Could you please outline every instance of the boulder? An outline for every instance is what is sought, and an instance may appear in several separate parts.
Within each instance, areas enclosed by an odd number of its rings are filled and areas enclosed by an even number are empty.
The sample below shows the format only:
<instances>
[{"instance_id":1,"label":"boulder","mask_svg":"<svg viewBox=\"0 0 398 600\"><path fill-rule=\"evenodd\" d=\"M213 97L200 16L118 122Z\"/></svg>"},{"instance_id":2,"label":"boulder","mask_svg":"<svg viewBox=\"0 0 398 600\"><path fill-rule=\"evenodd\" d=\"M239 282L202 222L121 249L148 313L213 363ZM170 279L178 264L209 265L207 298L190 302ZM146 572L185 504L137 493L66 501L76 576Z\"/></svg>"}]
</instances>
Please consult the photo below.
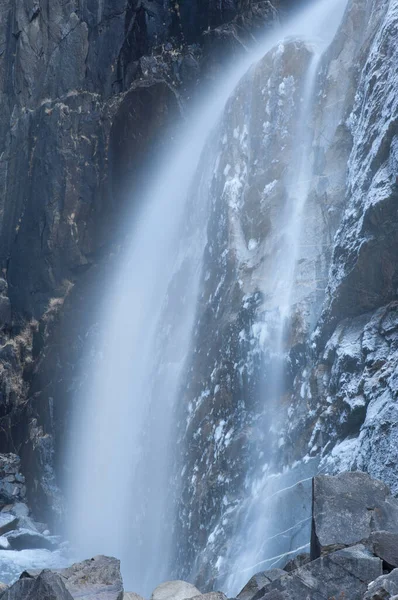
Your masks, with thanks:
<instances>
[{"instance_id":1,"label":"boulder","mask_svg":"<svg viewBox=\"0 0 398 600\"><path fill-rule=\"evenodd\" d=\"M125 592L124 591L123 600L143 600L145 599L138 594L133 592Z\"/></svg>"},{"instance_id":2,"label":"boulder","mask_svg":"<svg viewBox=\"0 0 398 600\"><path fill-rule=\"evenodd\" d=\"M183 600L202 595L201 592L193 585L187 582L179 580L171 581L160 584L152 593L151 600Z\"/></svg>"},{"instance_id":3,"label":"boulder","mask_svg":"<svg viewBox=\"0 0 398 600\"><path fill-rule=\"evenodd\" d=\"M45 570L36 578L34 585L29 595L28 600L74 600L66 588L62 578L57 574L51 571Z\"/></svg>"},{"instance_id":4,"label":"boulder","mask_svg":"<svg viewBox=\"0 0 398 600\"><path fill-rule=\"evenodd\" d=\"M387 531L377 531L370 534L370 545L375 555L379 557L391 568L398 568L398 533L395 533Z\"/></svg>"},{"instance_id":5,"label":"boulder","mask_svg":"<svg viewBox=\"0 0 398 600\"><path fill-rule=\"evenodd\" d=\"M21 579L16 582L10 587L6 590L0 593L0 600L28 600L30 595L35 585L35 581L30 579Z\"/></svg>"},{"instance_id":6,"label":"boulder","mask_svg":"<svg viewBox=\"0 0 398 600\"><path fill-rule=\"evenodd\" d=\"M123 600L123 584L120 569L120 561L114 558L102 556L98 556L91 559L75 564L68 568L64 569L55 569L51 572L61 576L66 588L72 599L87 600L101 599L102 600ZM37 579L37 574L33 571L25 571L20 578Z\"/></svg>"},{"instance_id":7,"label":"boulder","mask_svg":"<svg viewBox=\"0 0 398 600\"><path fill-rule=\"evenodd\" d=\"M392 598L398 594L398 569L394 569L390 574L381 576L374 581L370 583L367 591L362 600L386 600Z\"/></svg>"},{"instance_id":8,"label":"boulder","mask_svg":"<svg viewBox=\"0 0 398 600\"><path fill-rule=\"evenodd\" d=\"M252 600L260 590L273 581L286 574L284 570L278 569L271 569L273 570L263 571L258 573L253 576L240 592L237 596L237 600Z\"/></svg>"},{"instance_id":9,"label":"boulder","mask_svg":"<svg viewBox=\"0 0 398 600\"><path fill-rule=\"evenodd\" d=\"M15 516L11 514L4 513L0 513L0 536L2 536L7 533L15 529L18 525L18 518Z\"/></svg>"},{"instance_id":10,"label":"boulder","mask_svg":"<svg viewBox=\"0 0 398 600\"><path fill-rule=\"evenodd\" d=\"M193 596L191 600L227 600L227 598L225 594L221 592L208 592L210 593L201 594L197 596Z\"/></svg>"},{"instance_id":11,"label":"boulder","mask_svg":"<svg viewBox=\"0 0 398 600\"><path fill-rule=\"evenodd\" d=\"M23 528L7 534L6 537L12 550L37 549L44 549L53 550L58 546L55 540L49 537L28 529Z\"/></svg>"},{"instance_id":12,"label":"boulder","mask_svg":"<svg viewBox=\"0 0 398 600\"><path fill-rule=\"evenodd\" d=\"M311 559L315 559L330 552L368 540L372 531L385 530L398 533L398 500L391 496L389 489L384 483L370 478L367 474L360 472L345 472L335 476L316 476L313 481L313 504L311 550Z\"/></svg>"},{"instance_id":13,"label":"boulder","mask_svg":"<svg viewBox=\"0 0 398 600\"><path fill-rule=\"evenodd\" d=\"M367 590L368 584L382 575L382 562L379 558L375 557L362 545L340 550L315 560L267 585L258 593L257 598L264 600L297 600L307 598L314 600L325 600L325 598L346 598L350 600L362 600L364 594Z\"/></svg>"}]
</instances>

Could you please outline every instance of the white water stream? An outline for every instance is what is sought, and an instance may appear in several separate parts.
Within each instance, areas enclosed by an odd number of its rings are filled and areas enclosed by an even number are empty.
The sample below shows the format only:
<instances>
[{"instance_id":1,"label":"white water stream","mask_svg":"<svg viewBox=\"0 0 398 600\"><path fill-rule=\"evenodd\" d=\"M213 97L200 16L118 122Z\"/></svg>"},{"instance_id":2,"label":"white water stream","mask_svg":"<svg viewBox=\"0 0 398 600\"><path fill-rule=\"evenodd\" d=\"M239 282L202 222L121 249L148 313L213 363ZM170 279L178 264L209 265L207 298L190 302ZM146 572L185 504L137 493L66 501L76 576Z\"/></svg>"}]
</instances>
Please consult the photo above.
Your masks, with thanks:
<instances>
[{"instance_id":1,"label":"white water stream","mask_svg":"<svg viewBox=\"0 0 398 600\"><path fill-rule=\"evenodd\" d=\"M163 158L161 168L148 175L148 190L133 203L141 205L140 214L131 225L132 235L113 281L107 284L100 323L101 331L99 346L83 367L87 374L85 386L78 399L68 459L70 478L68 484L69 538L82 558L101 553L120 557L126 587L147 596L157 584L168 578L174 516L173 495L170 491L174 435L173 410L179 400L179 388L185 384L184 365L188 354L196 313L203 254L206 243L207 201L213 163L211 148L201 157L226 103L242 76L279 41L289 36L330 41L341 19L346 0L320 0L295 17L284 27L267 34L239 63L234 64L212 92L203 98L189 119L182 135ZM280 302L281 337L284 319L290 309L297 251L301 229L300 222L308 190L304 182L310 178L310 135L306 124L307 114L302 114L303 127L298 126L298 179L291 184L292 211L286 222L287 260ZM302 112L310 111L318 63L315 58L311 64ZM266 537L260 519L257 524L258 536ZM249 566L252 556L242 557L242 568ZM258 556L258 546L252 554Z\"/></svg>"}]
</instances>

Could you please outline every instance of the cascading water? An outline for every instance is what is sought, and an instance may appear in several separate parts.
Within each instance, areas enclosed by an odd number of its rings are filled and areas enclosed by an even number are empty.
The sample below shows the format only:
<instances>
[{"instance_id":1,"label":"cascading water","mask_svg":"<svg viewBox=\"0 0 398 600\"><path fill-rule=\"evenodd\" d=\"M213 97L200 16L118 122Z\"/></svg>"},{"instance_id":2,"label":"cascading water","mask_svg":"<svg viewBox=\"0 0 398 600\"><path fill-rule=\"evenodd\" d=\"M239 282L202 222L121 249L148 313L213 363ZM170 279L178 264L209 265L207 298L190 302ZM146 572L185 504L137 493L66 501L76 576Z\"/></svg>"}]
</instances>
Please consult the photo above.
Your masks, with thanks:
<instances>
[{"instance_id":1,"label":"cascading water","mask_svg":"<svg viewBox=\"0 0 398 600\"><path fill-rule=\"evenodd\" d=\"M189 384L186 364L197 314L209 213L210 186L217 161L217 124L228 99L243 75L281 40L289 36L330 40L338 25L347 0L321 1L316 3L282 29L271 33L232 69L191 116L183 134L164 158L160 169L151 176L154 182L140 200L141 210L133 225L133 232L115 280L105 295L99 346L86 364L87 376L76 411L69 453L69 537L81 556L102 553L120 556L126 587L146 595L173 570L173 526L176 508L170 486L173 475L174 440L177 425L173 420L182 389ZM307 126L319 61L312 58L305 80L301 120L296 133L301 158L294 162L288 187L290 201L281 220L285 222L279 254L284 260L284 277L280 277L282 265L277 259L272 274L277 290L272 301L273 309L281 308L273 354L280 352L286 319L295 300L293 292L303 211L309 187L311 131ZM264 541L269 525L261 521L261 503L253 510L260 489L263 496L268 486L256 478L249 502L243 508L247 530L258 529L251 556L230 555L230 566L235 562L245 569L264 558ZM280 381L275 379L271 386L277 387ZM239 583L228 581L233 588Z\"/></svg>"}]
</instances>

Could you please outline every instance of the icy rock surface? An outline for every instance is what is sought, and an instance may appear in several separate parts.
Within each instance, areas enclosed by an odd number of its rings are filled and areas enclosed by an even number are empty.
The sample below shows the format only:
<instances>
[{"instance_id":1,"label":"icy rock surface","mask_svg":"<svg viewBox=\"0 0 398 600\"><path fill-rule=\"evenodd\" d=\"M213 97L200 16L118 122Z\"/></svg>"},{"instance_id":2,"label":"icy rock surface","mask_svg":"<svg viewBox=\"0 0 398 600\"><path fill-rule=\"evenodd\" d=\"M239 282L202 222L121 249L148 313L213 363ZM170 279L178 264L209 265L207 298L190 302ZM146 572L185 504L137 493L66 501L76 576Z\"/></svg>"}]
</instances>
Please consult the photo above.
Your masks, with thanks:
<instances>
[{"instance_id":1,"label":"icy rock surface","mask_svg":"<svg viewBox=\"0 0 398 600\"><path fill-rule=\"evenodd\" d=\"M303 80L313 47L301 39L280 45L251 70L228 103L221 128L219 154L211 187L212 205L202 287L191 360L190 383L184 394L179 440L183 454L179 467L183 482L179 519L179 538L187 541L179 547L180 562L191 566L182 575L193 574L201 582L230 576L230 553L226 547L240 509L250 494L263 498L266 487L260 479L253 486L250 459L272 450L264 471L264 478L296 465L308 465L309 458L317 458L312 471L337 473L347 469L366 471L398 491L397 460L398 437L397 392L398 342L397 315L398 264L397 111L398 94L397 57L398 1L349 0L343 23L320 65L313 114L312 171L293 288L291 327L285 346L285 384L278 399L278 411L261 416L263 395L275 364L268 351L274 335L277 289L280 273L278 251L283 245L283 210L287 202L289 166L295 158L295 120L303 94ZM286 526L289 550L305 552L293 526L309 515L305 511ZM253 552L252 566L260 563L266 554ZM273 422L268 436L262 433Z\"/></svg>"}]
</instances>

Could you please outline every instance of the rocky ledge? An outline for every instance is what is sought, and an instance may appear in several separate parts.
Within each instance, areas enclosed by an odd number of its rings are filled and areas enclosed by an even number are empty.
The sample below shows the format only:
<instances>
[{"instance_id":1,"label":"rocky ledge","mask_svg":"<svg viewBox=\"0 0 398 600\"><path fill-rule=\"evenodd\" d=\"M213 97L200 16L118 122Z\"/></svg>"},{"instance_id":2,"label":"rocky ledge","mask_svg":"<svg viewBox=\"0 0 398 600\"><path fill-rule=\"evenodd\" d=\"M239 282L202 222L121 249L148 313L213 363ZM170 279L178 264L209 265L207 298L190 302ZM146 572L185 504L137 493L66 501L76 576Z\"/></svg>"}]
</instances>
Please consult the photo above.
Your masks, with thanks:
<instances>
[{"instance_id":1,"label":"rocky ledge","mask_svg":"<svg viewBox=\"0 0 398 600\"><path fill-rule=\"evenodd\" d=\"M336 476L316 476L313 481L312 533L309 553L298 556L289 561L283 569L273 569L255 574L237 596L237 600L375 600L398 599L398 499L393 496L386 485L361 472L346 472ZM124 591L119 561L114 558L99 556L64 569L36 571L25 571L11 587L3 587L0 593L1 600L142 600L138 594ZM192 584L181 581L171 581L158 586L151 595L151 600L228 600L223 592L212 592L203 594Z\"/></svg>"},{"instance_id":2,"label":"rocky ledge","mask_svg":"<svg viewBox=\"0 0 398 600\"><path fill-rule=\"evenodd\" d=\"M8 454L0 454L0 550L11 550L38 549L55 550L59 543L59 536L51 536L47 524L38 522L32 518L27 502L25 478L21 471L21 460L16 454L10 453Z\"/></svg>"}]
</instances>

